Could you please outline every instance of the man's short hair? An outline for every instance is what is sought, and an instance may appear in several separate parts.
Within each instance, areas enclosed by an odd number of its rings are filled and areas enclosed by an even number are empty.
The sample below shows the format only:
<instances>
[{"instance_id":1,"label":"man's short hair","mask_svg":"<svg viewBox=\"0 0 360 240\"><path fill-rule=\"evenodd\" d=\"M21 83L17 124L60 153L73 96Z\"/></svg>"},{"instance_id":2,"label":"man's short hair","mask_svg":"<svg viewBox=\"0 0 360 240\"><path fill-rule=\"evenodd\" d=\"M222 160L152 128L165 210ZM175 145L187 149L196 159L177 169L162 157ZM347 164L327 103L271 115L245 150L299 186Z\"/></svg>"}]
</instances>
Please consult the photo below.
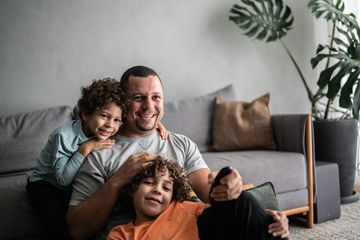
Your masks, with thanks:
<instances>
[{"instance_id":1,"label":"man's short hair","mask_svg":"<svg viewBox=\"0 0 360 240\"><path fill-rule=\"evenodd\" d=\"M127 92L129 83L129 77L131 76L140 77L157 76L159 79L162 85L161 80L158 74L152 69L148 67L138 65L140 66L136 66L132 67L125 71L121 77L120 81L120 85L123 90L123 91Z\"/></svg>"}]
</instances>

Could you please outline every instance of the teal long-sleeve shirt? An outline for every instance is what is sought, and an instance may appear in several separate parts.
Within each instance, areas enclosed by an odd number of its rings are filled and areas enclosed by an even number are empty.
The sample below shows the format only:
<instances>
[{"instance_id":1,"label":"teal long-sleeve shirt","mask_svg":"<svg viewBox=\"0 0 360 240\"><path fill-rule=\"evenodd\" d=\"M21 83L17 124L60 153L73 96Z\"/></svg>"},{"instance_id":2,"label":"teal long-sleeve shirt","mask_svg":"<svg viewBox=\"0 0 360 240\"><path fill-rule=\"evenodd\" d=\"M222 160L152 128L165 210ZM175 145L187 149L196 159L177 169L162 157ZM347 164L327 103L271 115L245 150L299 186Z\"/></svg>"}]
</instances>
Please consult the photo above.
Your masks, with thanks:
<instances>
[{"instance_id":1,"label":"teal long-sleeve shirt","mask_svg":"<svg viewBox=\"0 0 360 240\"><path fill-rule=\"evenodd\" d=\"M73 180L84 160L84 157L77 151L80 145L90 139L85 136L82 130L82 125L81 120L75 120L64 125L56 129L49 137L48 141L36 161L34 166L28 171L28 177L31 182L40 180L44 180L60 188L65 188L71 184Z\"/></svg>"}]
</instances>

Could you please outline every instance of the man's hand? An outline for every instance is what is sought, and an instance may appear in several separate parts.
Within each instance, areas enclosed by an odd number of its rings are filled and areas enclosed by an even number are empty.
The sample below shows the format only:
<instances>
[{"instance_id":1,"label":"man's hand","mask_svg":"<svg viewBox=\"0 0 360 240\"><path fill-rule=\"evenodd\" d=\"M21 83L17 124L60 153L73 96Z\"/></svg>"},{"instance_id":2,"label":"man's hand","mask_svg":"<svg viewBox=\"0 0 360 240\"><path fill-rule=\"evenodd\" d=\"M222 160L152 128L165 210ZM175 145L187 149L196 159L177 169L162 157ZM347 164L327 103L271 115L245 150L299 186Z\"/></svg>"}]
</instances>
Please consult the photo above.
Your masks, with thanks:
<instances>
[{"instance_id":1,"label":"man's hand","mask_svg":"<svg viewBox=\"0 0 360 240\"><path fill-rule=\"evenodd\" d=\"M216 201L226 201L236 199L239 197L242 191L243 181L242 183L242 178L236 169L232 169L231 173L226 176L223 177L220 181L220 185L216 187L213 188L211 194L210 192L210 197ZM218 172L213 172L209 174L208 179L209 184L212 184Z\"/></svg>"},{"instance_id":2,"label":"man's hand","mask_svg":"<svg viewBox=\"0 0 360 240\"><path fill-rule=\"evenodd\" d=\"M91 139L87 141L83 143L82 143L78 149L78 152L85 157L87 157L91 152L103 149L110 149L115 144L115 140L111 139L103 140L95 139Z\"/></svg>"},{"instance_id":3,"label":"man's hand","mask_svg":"<svg viewBox=\"0 0 360 240\"><path fill-rule=\"evenodd\" d=\"M88 239L90 236L95 234L105 226L114 207L118 200L118 196L121 189L123 187L142 169L151 164L155 155L147 152L142 152L131 155L121 167L106 181L104 185L95 192L95 194L86 199L76 206L70 207L68 211L67 218L71 235L75 239Z\"/></svg>"},{"instance_id":4,"label":"man's hand","mask_svg":"<svg viewBox=\"0 0 360 240\"><path fill-rule=\"evenodd\" d=\"M289 236L288 223L289 222L287 217L285 213L279 212L277 211L267 210L267 213L272 216L272 217L276 222L273 223L269 225L268 229L268 233L275 237L279 236L282 238L286 238Z\"/></svg>"},{"instance_id":5,"label":"man's hand","mask_svg":"<svg viewBox=\"0 0 360 240\"><path fill-rule=\"evenodd\" d=\"M113 183L122 187L123 186L131 181L135 175L145 168L149 165L151 165L156 156L155 154L146 152L141 152L133 154L126 160L126 161L115 173L110 179Z\"/></svg>"}]
</instances>

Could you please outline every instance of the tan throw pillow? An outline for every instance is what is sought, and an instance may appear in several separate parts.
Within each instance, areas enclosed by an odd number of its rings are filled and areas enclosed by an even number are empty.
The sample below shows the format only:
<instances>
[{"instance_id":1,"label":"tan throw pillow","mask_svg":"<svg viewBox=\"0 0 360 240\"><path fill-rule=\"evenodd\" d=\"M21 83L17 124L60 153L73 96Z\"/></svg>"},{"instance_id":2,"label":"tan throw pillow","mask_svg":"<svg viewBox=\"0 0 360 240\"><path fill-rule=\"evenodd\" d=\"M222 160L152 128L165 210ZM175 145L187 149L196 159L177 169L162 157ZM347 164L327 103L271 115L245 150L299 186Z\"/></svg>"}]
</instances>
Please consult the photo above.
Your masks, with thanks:
<instances>
[{"instance_id":1,"label":"tan throw pillow","mask_svg":"<svg viewBox=\"0 0 360 240\"><path fill-rule=\"evenodd\" d=\"M223 102L218 98L215 99L215 103L213 127L213 149L217 151L240 150L269 149L276 149L276 145L273 136L270 112L268 106L270 98L270 94L268 93L250 102L234 101L229 101Z\"/></svg>"}]
</instances>

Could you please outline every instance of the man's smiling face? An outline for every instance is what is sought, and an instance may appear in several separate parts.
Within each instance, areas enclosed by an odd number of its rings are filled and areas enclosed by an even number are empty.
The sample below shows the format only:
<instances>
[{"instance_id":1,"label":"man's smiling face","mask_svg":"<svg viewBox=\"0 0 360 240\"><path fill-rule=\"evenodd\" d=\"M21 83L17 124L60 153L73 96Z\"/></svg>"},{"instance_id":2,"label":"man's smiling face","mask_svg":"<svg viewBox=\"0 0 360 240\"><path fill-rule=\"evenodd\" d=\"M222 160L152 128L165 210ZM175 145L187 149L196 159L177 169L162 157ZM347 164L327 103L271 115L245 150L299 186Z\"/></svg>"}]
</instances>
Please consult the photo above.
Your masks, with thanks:
<instances>
[{"instance_id":1,"label":"man's smiling face","mask_svg":"<svg viewBox=\"0 0 360 240\"><path fill-rule=\"evenodd\" d=\"M137 137L151 134L156 130L156 126L162 117L164 112L163 107L163 92L161 83L159 77L150 75L146 77L141 77L129 76L129 83L127 91L127 96L128 94L130 100L130 104L126 119L126 135L130 137Z\"/></svg>"}]
</instances>

